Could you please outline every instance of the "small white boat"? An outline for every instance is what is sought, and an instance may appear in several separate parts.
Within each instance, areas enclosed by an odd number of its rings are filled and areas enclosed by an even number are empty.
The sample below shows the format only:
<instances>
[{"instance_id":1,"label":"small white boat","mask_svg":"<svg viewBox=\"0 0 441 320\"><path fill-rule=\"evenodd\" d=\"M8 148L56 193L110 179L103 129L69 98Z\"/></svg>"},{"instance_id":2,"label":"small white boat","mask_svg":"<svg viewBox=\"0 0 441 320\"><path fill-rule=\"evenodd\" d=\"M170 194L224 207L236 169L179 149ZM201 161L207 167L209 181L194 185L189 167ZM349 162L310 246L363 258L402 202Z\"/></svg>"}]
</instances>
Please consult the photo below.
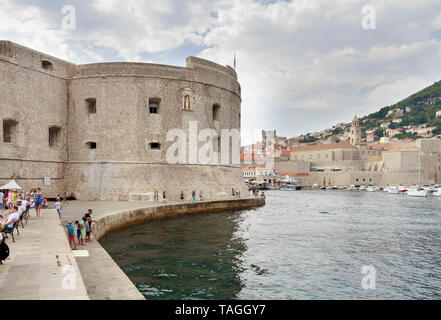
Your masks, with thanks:
<instances>
[{"instance_id":1,"label":"small white boat","mask_svg":"<svg viewBox=\"0 0 441 320\"><path fill-rule=\"evenodd\" d=\"M382 190L385 192L389 192L389 191L391 187L389 186L386 187Z\"/></svg>"},{"instance_id":2,"label":"small white boat","mask_svg":"<svg viewBox=\"0 0 441 320\"><path fill-rule=\"evenodd\" d=\"M388 187L388 193L391 194L398 194L400 193L398 188L396 187Z\"/></svg>"},{"instance_id":3,"label":"small white boat","mask_svg":"<svg viewBox=\"0 0 441 320\"><path fill-rule=\"evenodd\" d=\"M437 191L437 188L436 188L432 186L424 186L423 189L429 193L433 193L433 192Z\"/></svg>"},{"instance_id":4,"label":"small white boat","mask_svg":"<svg viewBox=\"0 0 441 320\"><path fill-rule=\"evenodd\" d=\"M358 190L357 186L356 188L355 185L351 185L346 189L350 191L354 190Z\"/></svg>"},{"instance_id":5,"label":"small white boat","mask_svg":"<svg viewBox=\"0 0 441 320\"><path fill-rule=\"evenodd\" d=\"M338 186L333 186L332 188L333 190L337 190L338 188Z\"/></svg>"},{"instance_id":6,"label":"small white boat","mask_svg":"<svg viewBox=\"0 0 441 320\"><path fill-rule=\"evenodd\" d=\"M421 188L412 188L408 190L407 193L408 196L419 197L427 197L427 191Z\"/></svg>"},{"instance_id":7,"label":"small white boat","mask_svg":"<svg viewBox=\"0 0 441 320\"><path fill-rule=\"evenodd\" d=\"M441 188L437 188L435 192L432 194L437 197L441 197Z\"/></svg>"},{"instance_id":8,"label":"small white boat","mask_svg":"<svg viewBox=\"0 0 441 320\"><path fill-rule=\"evenodd\" d=\"M366 190L369 192L375 192L376 190L374 186L368 186Z\"/></svg>"},{"instance_id":9,"label":"small white boat","mask_svg":"<svg viewBox=\"0 0 441 320\"><path fill-rule=\"evenodd\" d=\"M359 190L362 191L366 190L366 187L363 185L359 187Z\"/></svg>"},{"instance_id":10,"label":"small white boat","mask_svg":"<svg viewBox=\"0 0 441 320\"><path fill-rule=\"evenodd\" d=\"M317 189L318 187L318 185L317 184L313 184L312 187L312 189Z\"/></svg>"}]
</instances>

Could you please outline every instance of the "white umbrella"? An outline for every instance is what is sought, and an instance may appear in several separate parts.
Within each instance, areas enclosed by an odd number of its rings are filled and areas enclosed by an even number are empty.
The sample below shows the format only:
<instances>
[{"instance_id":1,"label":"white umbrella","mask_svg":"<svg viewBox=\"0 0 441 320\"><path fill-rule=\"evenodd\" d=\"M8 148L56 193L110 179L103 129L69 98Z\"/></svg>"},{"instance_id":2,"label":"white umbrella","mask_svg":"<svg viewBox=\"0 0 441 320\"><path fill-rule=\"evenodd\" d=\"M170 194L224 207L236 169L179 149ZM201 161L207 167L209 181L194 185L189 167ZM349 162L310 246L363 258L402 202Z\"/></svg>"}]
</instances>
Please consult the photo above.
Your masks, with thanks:
<instances>
[{"instance_id":1,"label":"white umbrella","mask_svg":"<svg viewBox=\"0 0 441 320\"><path fill-rule=\"evenodd\" d=\"M21 189L19 190L23 189L13 180L10 181L10 182L5 185L1 186L0 189L0 190L13 189L18 189L16 190Z\"/></svg>"}]
</instances>

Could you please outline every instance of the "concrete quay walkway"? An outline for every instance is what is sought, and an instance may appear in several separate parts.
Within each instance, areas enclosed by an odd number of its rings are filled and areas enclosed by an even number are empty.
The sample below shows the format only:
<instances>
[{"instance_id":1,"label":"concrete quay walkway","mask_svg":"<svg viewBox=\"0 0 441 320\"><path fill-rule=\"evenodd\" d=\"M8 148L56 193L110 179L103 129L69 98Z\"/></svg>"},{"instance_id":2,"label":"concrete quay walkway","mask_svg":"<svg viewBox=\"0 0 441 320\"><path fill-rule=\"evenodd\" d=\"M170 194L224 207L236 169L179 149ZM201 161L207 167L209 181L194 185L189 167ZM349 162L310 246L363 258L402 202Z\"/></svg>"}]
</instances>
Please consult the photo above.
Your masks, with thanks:
<instances>
[{"instance_id":1,"label":"concrete quay walkway","mask_svg":"<svg viewBox=\"0 0 441 320\"><path fill-rule=\"evenodd\" d=\"M86 243L85 246L77 246L77 250L87 250L88 256L76 256L75 258L80 270L89 298L93 300L145 300L144 296L139 292L135 286L95 238L91 234L92 243ZM149 203L143 202L130 202L88 201L70 201L67 205L63 206L62 213L62 220L64 224L70 221L74 222L81 219L89 208L93 210L92 219L98 220L105 216L114 214L116 212L127 209L147 207Z\"/></svg>"},{"instance_id":2,"label":"concrete quay walkway","mask_svg":"<svg viewBox=\"0 0 441 320\"><path fill-rule=\"evenodd\" d=\"M41 217L35 217L35 210L31 210L31 216L28 223L24 223L24 228L19 226L20 235L15 234L15 243L10 235L6 241L10 249L10 256L0 267L0 300L9 300L85 300L89 299L78 265L70 248L67 241L64 228L60 223L57 212L53 209L41 210Z\"/></svg>"}]
</instances>

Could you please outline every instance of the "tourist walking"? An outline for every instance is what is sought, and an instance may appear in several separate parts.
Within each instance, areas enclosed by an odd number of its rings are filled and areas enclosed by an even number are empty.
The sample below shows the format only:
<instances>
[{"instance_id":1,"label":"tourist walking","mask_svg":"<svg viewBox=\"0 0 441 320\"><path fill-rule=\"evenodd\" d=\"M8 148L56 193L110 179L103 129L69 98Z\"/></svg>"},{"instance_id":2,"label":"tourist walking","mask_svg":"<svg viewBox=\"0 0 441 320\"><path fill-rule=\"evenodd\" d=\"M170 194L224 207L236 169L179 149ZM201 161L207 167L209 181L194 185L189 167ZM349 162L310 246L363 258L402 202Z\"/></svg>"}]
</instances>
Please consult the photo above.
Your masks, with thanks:
<instances>
[{"instance_id":1,"label":"tourist walking","mask_svg":"<svg viewBox=\"0 0 441 320\"><path fill-rule=\"evenodd\" d=\"M35 208L37 217L41 216L40 215L40 212L42 204L42 198L41 189L39 188L37 188L37 193L35 195Z\"/></svg>"},{"instance_id":2,"label":"tourist walking","mask_svg":"<svg viewBox=\"0 0 441 320\"><path fill-rule=\"evenodd\" d=\"M232 196L235 197L235 191L233 187L232 190Z\"/></svg>"},{"instance_id":3,"label":"tourist walking","mask_svg":"<svg viewBox=\"0 0 441 320\"><path fill-rule=\"evenodd\" d=\"M180 199L183 200L184 200L184 193L182 190L181 193Z\"/></svg>"},{"instance_id":4,"label":"tourist walking","mask_svg":"<svg viewBox=\"0 0 441 320\"><path fill-rule=\"evenodd\" d=\"M162 203L167 203L166 200L166 191L163 191L163 198Z\"/></svg>"},{"instance_id":5,"label":"tourist walking","mask_svg":"<svg viewBox=\"0 0 441 320\"><path fill-rule=\"evenodd\" d=\"M199 194L200 201L204 200L203 199L203 191L201 190Z\"/></svg>"},{"instance_id":6,"label":"tourist walking","mask_svg":"<svg viewBox=\"0 0 441 320\"><path fill-rule=\"evenodd\" d=\"M194 191L192 191L192 197L193 201L196 201L196 192Z\"/></svg>"},{"instance_id":7,"label":"tourist walking","mask_svg":"<svg viewBox=\"0 0 441 320\"><path fill-rule=\"evenodd\" d=\"M58 198L56 204L55 202L55 207L58 213L58 214L61 221L61 214L62 204Z\"/></svg>"}]
</instances>

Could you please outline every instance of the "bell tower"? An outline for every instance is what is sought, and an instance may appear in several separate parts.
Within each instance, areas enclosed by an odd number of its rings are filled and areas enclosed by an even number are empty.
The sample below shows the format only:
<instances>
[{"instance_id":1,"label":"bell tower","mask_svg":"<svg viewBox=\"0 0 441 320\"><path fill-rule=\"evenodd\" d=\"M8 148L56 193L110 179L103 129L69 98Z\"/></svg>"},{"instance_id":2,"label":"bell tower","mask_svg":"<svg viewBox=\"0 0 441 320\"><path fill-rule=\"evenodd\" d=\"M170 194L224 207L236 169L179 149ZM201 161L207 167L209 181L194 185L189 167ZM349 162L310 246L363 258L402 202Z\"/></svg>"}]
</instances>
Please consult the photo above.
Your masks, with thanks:
<instances>
[{"instance_id":1,"label":"bell tower","mask_svg":"<svg viewBox=\"0 0 441 320\"><path fill-rule=\"evenodd\" d=\"M350 143L353 145L355 145L361 142L361 130L357 116L355 114L353 121L352 119L352 123L350 131Z\"/></svg>"}]
</instances>

